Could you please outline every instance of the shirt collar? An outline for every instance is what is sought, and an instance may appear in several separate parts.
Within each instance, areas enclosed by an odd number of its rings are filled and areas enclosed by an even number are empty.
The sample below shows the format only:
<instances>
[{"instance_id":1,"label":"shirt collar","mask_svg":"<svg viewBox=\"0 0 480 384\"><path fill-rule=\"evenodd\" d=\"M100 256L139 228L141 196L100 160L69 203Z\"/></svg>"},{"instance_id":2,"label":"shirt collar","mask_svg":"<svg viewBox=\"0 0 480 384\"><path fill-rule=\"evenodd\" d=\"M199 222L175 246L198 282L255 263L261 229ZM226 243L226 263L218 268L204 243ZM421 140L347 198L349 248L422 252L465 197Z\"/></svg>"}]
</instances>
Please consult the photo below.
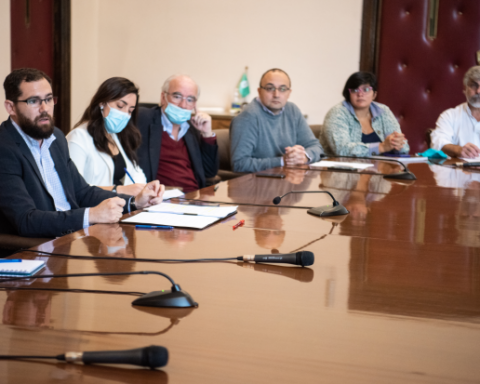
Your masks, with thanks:
<instances>
[{"instance_id":1,"label":"shirt collar","mask_svg":"<svg viewBox=\"0 0 480 384\"><path fill-rule=\"evenodd\" d=\"M163 130L167 132L172 139L173 139L173 135L172 133L173 129L173 125L164 112L162 108L161 111L161 119L163 127ZM181 124L177 140L180 140L187 132L190 126L190 125L188 121Z\"/></svg>"},{"instance_id":2,"label":"shirt collar","mask_svg":"<svg viewBox=\"0 0 480 384\"><path fill-rule=\"evenodd\" d=\"M37 140L26 134L20 127L13 119L10 119L13 125L22 137L29 147L36 147L40 148L40 146ZM42 148L44 145L47 150L50 146L56 138L53 134L51 136L45 139L43 139Z\"/></svg>"},{"instance_id":3,"label":"shirt collar","mask_svg":"<svg viewBox=\"0 0 480 384\"><path fill-rule=\"evenodd\" d=\"M372 102L370 106L370 112L372 116L372 120L379 116L380 116L384 113L383 109L379 107L378 103L374 102ZM342 102L342 105L354 116L356 116L355 111L351 103L346 100Z\"/></svg>"},{"instance_id":4,"label":"shirt collar","mask_svg":"<svg viewBox=\"0 0 480 384\"><path fill-rule=\"evenodd\" d=\"M259 103L263 110L273 116L277 116L282 114L285 108L285 107L282 108L279 113L276 114L274 113L264 105L263 104L260 100L259 97L257 97L253 100L255 100Z\"/></svg>"}]
</instances>

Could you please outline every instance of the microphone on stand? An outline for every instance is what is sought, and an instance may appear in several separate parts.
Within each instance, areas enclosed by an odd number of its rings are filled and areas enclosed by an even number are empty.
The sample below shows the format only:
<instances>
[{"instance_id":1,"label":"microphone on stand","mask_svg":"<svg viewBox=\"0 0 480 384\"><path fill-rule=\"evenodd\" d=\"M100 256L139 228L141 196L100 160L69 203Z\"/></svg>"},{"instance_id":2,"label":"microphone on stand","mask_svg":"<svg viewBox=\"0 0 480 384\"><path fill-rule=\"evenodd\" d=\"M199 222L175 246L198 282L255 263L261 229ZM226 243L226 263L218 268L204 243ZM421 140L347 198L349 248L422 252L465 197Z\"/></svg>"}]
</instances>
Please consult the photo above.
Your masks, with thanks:
<instances>
[{"instance_id":1,"label":"microphone on stand","mask_svg":"<svg viewBox=\"0 0 480 384\"><path fill-rule=\"evenodd\" d=\"M237 257L237 260L242 261L253 261L259 263L276 263L285 264L300 265L303 267L312 265L314 262L314 254L309 251L301 251L296 253L284 254L277 254L255 255L246 255Z\"/></svg>"},{"instance_id":2,"label":"microphone on stand","mask_svg":"<svg viewBox=\"0 0 480 384\"><path fill-rule=\"evenodd\" d=\"M0 355L0 359L56 359L60 361L65 361L70 363L81 362L85 364L125 364L136 365L146 367L153 369L165 366L168 361L168 351L164 346L152 346L130 350L114 351L79 352L69 352L55 356L43 356L21 355Z\"/></svg>"},{"instance_id":3,"label":"microphone on stand","mask_svg":"<svg viewBox=\"0 0 480 384\"><path fill-rule=\"evenodd\" d=\"M289 194L294 193L327 193L332 199L334 203L330 206L331 205L317 207L313 207L308 210L307 213L317 216L323 217L343 215L350 213L345 207L336 200L330 192L326 191L291 191L281 196L278 196L273 199L273 203L276 205L280 204L282 198Z\"/></svg>"}]
</instances>

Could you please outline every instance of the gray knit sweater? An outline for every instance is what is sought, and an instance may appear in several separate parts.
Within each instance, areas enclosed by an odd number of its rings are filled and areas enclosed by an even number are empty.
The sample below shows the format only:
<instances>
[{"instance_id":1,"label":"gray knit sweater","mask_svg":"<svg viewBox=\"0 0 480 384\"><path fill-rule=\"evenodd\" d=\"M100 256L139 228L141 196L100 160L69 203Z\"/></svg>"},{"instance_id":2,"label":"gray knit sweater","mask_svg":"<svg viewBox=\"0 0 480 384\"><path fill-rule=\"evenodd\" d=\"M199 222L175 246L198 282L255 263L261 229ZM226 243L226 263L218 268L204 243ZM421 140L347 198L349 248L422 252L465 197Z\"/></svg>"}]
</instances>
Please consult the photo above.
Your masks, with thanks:
<instances>
[{"instance_id":1,"label":"gray knit sweater","mask_svg":"<svg viewBox=\"0 0 480 384\"><path fill-rule=\"evenodd\" d=\"M319 142L315 137L298 107L288 101L282 113L277 115L272 115L265 111L260 103L255 99L232 121L230 129L232 170L236 172L255 172L282 165L282 157L285 152L285 147L296 145L300 145L304 147L312 162L318 161L323 150Z\"/></svg>"}]
</instances>

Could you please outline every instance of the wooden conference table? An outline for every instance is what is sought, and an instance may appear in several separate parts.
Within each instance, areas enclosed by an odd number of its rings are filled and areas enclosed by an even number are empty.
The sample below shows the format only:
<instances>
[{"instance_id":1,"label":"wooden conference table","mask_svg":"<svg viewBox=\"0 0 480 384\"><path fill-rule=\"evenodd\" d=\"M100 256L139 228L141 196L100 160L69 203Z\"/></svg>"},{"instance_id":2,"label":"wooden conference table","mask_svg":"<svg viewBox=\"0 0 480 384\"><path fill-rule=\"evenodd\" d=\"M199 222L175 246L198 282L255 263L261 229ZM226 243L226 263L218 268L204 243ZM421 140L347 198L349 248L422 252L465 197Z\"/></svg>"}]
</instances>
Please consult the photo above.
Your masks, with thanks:
<instances>
[{"instance_id":1,"label":"wooden conference table","mask_svg":"<svg viewBox=\"0 0 480 384\"><path fill-rule=\"evenodd\" d=\"M157 371L125 366L86 366L44 361L0 361L0 383L299 383L480 383L480 204L480 173L425 163L408 166L418 179L413 182L392 181L371 173L336 172L314 169L275 169L288 175L285 179L268 179L249 175L221 183L215 192L213 186L186 195L186 199L240 204L236 215L201 231L178 229L170 231L135 230L131 225L97 225L42 245L36 249L72 255L115 256L124 260L89 260L61 257L48 257L24 251L22 258L44 257L50 273L103 272L152 270L167 273L200 304L196 309L170 309L134 307L132 295L12 289L22 287L147 292L171 288L168 281L156 275L45 279L11 284L12 288L0 292L1 323L0 354L34 354L55 355L70 351L120 350L155 345L167 346L171 357L167 366ZM229 262L182 264L134 261L139 258L173 258L230 257L248 254L287 253L302 250L312 251L316 262L309 268ZM306 208L330 203L327 194L298 194L286 196L278 207L270 203L274 197L292 190L327 190L351 211L346 217L320 218L306 214ZM394 172L393 166L375 161L375 172ZM232 225L244 218L246 225L232 231Z\"/></svg>"}]
</instances>

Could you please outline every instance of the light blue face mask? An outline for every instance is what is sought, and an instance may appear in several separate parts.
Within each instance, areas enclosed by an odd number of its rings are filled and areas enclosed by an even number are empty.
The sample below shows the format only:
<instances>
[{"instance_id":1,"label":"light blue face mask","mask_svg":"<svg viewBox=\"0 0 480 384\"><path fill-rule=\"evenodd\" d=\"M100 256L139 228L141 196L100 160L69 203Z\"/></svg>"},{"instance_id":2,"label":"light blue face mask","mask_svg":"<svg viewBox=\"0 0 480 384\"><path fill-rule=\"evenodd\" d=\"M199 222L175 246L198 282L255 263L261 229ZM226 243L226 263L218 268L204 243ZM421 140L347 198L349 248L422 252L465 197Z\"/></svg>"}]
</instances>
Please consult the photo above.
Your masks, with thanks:
<instances>
[{"instance_id":1,"label":"light blue face mask","mask_svg":"<svg viewBox=\"0 0 480 384\"><path fill-rule=\"evenodd\" d=\"M169 103L165 110L165 113L169 120L174 124L180 125L185 122L189 120L193 111L181 108L170 103Z\"/></svg>"},{"instance_id":2,"label":"light blue face mask","mask_svg":"<svg viewBox=\"0 0 480 384\"><path fill-rule=\"evenodd\" d=\"M125 128L129 121L131 117L128 113L123 112L109 106L110 110L108 116L104 117L104 121L107 132L112 133L119 133ZM103 107L100 108L103 110Z\"/></svg>"}]
</instances>

